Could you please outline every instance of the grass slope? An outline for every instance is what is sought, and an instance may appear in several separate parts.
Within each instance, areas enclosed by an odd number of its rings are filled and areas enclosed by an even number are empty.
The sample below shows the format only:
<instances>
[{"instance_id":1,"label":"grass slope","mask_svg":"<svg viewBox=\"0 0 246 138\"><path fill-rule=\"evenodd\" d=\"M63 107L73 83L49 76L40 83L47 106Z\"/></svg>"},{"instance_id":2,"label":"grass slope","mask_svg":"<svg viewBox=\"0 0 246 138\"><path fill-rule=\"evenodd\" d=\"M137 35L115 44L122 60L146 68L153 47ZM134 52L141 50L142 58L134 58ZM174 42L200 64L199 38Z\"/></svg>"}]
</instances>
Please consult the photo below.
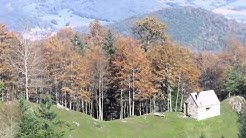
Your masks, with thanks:
<instances>
[{"instance_id":1,"label":"grass slope","mask_svg":"<svg viewBox=\"0 0 246 138\"><path fill-rule=\"evenodd\" d=\"M16 131L18 127L18 120L20 120L20 114L19 105L17 101L13 102L9 102L5 103L0 102L0 138L14 138Z\"/></svg>"},{"instance_id":2,"label":"grass slope","mask_svg":"<svg viewBox=\"0 0 246 138\"><path fill-rule=\"evenodd\" d=\"M122 120L108 121L98 121L94 119L89 116L82 114L78 112L62 110L54 108L55 111L58 115L59 119L65 122L65 127L62 128L65 130L66 137L75 138L87 137L90 138L102 137L109 138L144 138L142 137L150 138L148 137L157 138L199 138L203 134L208 138L219 138L223 137L228 138L236 138L237 136L240 125L237 121L238 117L236 113L232 111L227 101L223 101L221 108L221 116L216 117L209 119L201 121L197 121L193 119L187 118L182 118L183 115L180 113L165 113L166 117L164 118L151 115L146 115L139 117L133 117ZM77 126L74 122L77 122L81 125Z\"/></svg>"}]
</instances>

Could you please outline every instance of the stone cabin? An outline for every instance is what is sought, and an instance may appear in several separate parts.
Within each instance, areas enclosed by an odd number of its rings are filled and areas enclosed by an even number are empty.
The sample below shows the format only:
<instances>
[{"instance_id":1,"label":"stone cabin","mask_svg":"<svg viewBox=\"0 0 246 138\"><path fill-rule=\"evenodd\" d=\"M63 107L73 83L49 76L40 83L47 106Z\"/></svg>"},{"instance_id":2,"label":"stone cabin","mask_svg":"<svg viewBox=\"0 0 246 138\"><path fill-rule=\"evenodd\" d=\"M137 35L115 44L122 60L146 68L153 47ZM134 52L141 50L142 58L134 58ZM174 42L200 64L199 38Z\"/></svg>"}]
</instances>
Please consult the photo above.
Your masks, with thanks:
<instances>
[{"instance_id":1,"label":"stone cabin","mask_svg":"<svg viewBox=\"0 0 246 138\"><path fill-rule=\"evenodd\" d=\"M196 119L199 120L200 120L216 116L220 115L220 102L217 96L214 91L215 90L209 90L207 91L202 91L198 93L194 92L190 94L187 100L185 101L184 106L184 111L185 115Z\"/></svg>"}]
</instances>

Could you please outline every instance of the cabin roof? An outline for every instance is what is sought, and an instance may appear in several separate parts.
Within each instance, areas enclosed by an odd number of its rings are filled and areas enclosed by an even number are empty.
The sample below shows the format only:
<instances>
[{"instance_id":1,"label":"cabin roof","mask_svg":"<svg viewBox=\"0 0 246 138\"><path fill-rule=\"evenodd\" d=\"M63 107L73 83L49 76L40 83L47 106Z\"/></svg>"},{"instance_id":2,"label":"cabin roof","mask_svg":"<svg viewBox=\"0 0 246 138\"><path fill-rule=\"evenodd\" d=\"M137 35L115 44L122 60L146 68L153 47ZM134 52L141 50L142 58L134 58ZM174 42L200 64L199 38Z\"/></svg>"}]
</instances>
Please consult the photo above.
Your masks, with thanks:
<instances>
[{"instance_id":1,"label":"cabin roof","mask_svg":"<svg viewBox=\"0 0 246 138\"><path fill-rule=\"evenodd\" d=\"M206 91L202 91L198 93L196 92L191 93L190 95L198 107L205 106L210 106L220 104L220 102L217 96L214 91L215 90L210 90Z\"/></svg>"}]
</instances>

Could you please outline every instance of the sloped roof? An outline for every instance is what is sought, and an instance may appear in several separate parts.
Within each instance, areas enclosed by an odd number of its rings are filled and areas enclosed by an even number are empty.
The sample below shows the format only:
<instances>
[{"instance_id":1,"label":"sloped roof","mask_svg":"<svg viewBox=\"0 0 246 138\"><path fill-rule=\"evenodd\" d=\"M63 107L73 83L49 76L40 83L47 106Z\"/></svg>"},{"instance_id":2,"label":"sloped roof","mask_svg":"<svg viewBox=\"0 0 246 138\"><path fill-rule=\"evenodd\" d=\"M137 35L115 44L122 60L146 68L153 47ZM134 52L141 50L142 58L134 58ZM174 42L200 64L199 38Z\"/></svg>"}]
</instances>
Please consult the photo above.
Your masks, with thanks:
<instances>
[{"instance_id":1,"label":"sloped roof","mask_svg":"<svg viewBox=\"0 0 246 138\"><path fill-rule=\"evenodd\" d=\"M208 106L220 104L220 102L217 96L214 91L215 90L210 90L206 91L202 91L198 93L194 92L190 94L193 99L198 107L203 106Z\"/></svg>"}]
</instances>

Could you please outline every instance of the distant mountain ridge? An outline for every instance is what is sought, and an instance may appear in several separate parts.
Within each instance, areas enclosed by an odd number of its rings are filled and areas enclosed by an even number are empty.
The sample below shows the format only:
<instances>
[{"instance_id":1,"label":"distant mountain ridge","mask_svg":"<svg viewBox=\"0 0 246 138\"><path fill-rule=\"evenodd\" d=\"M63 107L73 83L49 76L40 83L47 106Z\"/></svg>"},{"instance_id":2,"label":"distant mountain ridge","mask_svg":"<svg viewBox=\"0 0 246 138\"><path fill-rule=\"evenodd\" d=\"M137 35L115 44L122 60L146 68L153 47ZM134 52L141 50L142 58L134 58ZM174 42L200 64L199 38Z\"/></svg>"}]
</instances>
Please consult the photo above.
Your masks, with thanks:
<instances>
[{"instance_id":1,"label":"distant mountain ridge","mask_svg":"<svg viewBox=\"0 0 246 138\"><path fill-rule=\"evenodd\" d=\"M150 13L132 17L114 24L109 25L114 31L127 35L131 35L131 27L134 21L145 17L146 16L152 16L156 17L167 24L168 28L168 32L171 36L175 42L180 43L196 51L206 50L209 51L221 51L225 46L229 37L231 36L235 37L245 44L246 44L246 24L241 23L231 20L229 20L220 15L215 14L206 10L200 8L184 7L180 7L176 8L169 8Z\"/></svg>"},{"instance_id":2,"label":"distant mountain ridge","mask_svg":"<svg viewBox=\"0 0 246 138\"><path fill-rule=\"evenodd\" d=\"M101 21L105 24L119 21L137 15L151 12L167 8L182 6L200 7L216 13L225 15L225 17L234 19L240 21L246 21L246 4L245 0L177 0L123 0L119 1L111 0L47 0L17 0L13 1L5 0L0 0L1 4L0 5L1 12L0 13L0 21L8 25L12 29L17 30L21 30L25 25L30 27L39 32L50 30L56 30L61 28L65 26L77 27L82 26L87 26L92 20L97 19Z\"/></svg>"},{"instance_id":3,"label":"distant mountain ridge","mask_svg":"<svg viewBox=\"0 0 246 138\"><path fill-rule=\"evenodd\" d=\"M100 20L103 25L117 23L111 27L122 33L127 33L130 25L130 21L142 16L149 15L156 16L168 24L169 32L173 39L177 42L190 47L195 50L220 50L224 48L226 38L230 35L234 35L239 38L242 42L245 42L245 26L242 22L246 21L246 4L245 0L165 0L123 0L119 1L111 0L42 0L17 0L13 1L5 0L0 0L0 23L5 23L9 29L16 31L23 31L23 28L28 27L31 29L24 34L25 38L38 39L42 39L47 33L56 31L66 26L77 28L84 28L95 19ZM228 20L229 17L238 21ZM180 6L186 6L186 8L180 8ZM117 24L122 25L122 27L117 25Z\"/></svg>"}]
</instances>

